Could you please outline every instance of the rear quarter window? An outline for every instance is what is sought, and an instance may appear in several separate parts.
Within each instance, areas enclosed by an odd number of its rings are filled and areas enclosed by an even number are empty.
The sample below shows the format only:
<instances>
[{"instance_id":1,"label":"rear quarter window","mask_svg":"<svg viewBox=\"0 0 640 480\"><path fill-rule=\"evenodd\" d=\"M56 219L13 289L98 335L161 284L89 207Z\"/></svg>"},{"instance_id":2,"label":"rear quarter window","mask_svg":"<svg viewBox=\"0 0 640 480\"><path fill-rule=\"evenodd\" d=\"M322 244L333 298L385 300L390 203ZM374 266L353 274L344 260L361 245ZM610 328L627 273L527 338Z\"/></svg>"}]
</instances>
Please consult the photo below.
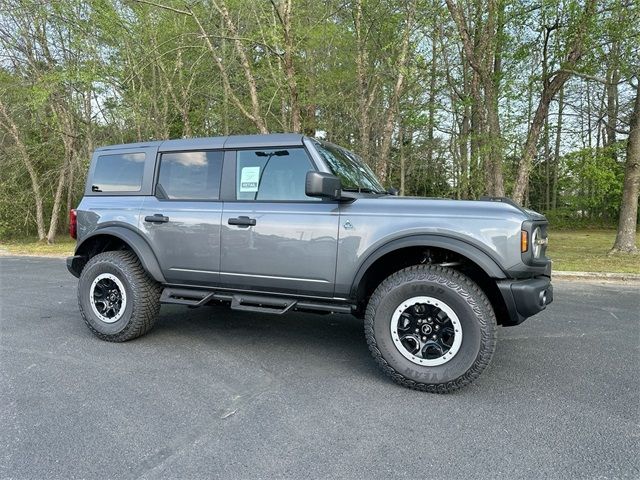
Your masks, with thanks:
<instances>
[{"instance_id":1,"label":"rear quarter window","mask_svg":"<svg viewBox=\"0 0 640 480\"><path fill-rule=\"evenodd\" d=\"M98 156L92 180L91 190L95 192L137 192L141 190L146 156L145 153L133 153L110 154Z\"/></svg>"}]
</instances>

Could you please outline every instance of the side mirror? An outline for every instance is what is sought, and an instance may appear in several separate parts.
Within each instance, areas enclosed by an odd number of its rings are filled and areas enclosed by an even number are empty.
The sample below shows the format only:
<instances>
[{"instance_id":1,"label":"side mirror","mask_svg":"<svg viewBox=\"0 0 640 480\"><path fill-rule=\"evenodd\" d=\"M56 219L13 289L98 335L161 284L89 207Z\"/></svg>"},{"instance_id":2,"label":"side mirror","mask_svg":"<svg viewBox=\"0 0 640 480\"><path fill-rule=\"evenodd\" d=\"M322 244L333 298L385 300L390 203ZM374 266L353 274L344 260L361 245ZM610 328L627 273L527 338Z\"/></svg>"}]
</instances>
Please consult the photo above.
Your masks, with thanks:
<instances>
[{"instance_id":1,"label":"side mirror","mask_svg":"<svg viewBox=\"0 0 640 480\"><path fill-rule=\"evenodd\" d=\"M305 192L307 196L314 197L322 197L336 200L341 197L341 180L336 176L328 173L313 171L309 171L306 176Z\"/></svg>"}]
</instances>

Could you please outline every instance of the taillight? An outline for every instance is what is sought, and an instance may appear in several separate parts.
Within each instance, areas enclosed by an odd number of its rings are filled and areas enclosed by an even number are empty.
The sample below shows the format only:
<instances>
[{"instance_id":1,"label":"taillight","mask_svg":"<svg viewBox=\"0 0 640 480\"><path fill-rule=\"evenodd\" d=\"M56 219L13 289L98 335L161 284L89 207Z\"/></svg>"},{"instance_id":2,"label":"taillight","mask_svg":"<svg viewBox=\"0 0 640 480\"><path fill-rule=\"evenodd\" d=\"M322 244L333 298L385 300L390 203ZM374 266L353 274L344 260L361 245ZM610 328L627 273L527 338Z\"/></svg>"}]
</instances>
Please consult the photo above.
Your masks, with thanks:
<instances>
[{"instance_id":1,"label":"taillight","mask_svg":"<svg viewBox=\"0 0 640 480\"><path fill-rule=\"evenodd\" d=\"M69 212L69 233L72 238L76 239L77 237L77 213L75 209L71 209Z\"/></svg>"}]
</instances>

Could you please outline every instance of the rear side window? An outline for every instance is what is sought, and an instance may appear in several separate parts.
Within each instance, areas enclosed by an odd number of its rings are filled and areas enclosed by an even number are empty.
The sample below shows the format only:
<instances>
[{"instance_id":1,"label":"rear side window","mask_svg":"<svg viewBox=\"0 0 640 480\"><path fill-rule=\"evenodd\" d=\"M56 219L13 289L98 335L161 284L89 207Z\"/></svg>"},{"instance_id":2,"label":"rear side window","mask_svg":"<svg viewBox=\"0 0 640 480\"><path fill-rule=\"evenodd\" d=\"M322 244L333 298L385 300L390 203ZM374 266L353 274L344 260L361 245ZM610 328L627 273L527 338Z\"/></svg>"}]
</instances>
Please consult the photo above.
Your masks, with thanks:
<instances>
[{"instance_id":1,"label":"rear side window","mask_svg":"<svg viewBox=\"0 0 640 480\"><path fill-rule=\"evenodd\" d=\"M97 192L136 192L141 190L146 156L145 153L124 153L118 154L100 155L97 159L92 182L92 191Z\"/></svg>"},{"instance_id":2,"label":"rear side window","mask_svg":"<svg viewBox=\"0 0 640 480\"><path fill-rule=\"evenodd\" d=\"M165 153L161 155L160 168L157 190L164 198L175 200L219 200L219 195L223 158L223 152L190 151L186 152Z\"/></svg>"}]
</instances>

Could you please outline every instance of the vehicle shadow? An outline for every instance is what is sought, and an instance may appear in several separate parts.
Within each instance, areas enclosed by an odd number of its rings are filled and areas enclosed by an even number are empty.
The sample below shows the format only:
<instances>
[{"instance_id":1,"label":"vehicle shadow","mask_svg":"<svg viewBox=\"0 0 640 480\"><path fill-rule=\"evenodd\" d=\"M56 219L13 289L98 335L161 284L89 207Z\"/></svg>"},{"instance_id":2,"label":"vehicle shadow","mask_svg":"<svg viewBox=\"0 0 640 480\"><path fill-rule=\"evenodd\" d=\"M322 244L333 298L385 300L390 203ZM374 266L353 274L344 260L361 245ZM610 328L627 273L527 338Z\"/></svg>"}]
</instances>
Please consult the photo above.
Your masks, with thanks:
<instances>
[{"instance_id":1,"label":"vehicle shadow","mask_svg":"<svg viewBox=\"0 0 640 480\"><path fill-rule=\"evenodd\" d=\"M280 315L235 311L226 306L213 306L194 309L164 304L154 329L147 335L157 341L177 342L222 351L231 356L236 355L243 357L249 354L252 358L259 359L263 366L278 369L280 361L310 367L334 365L338 371L342 368L373 376L385 381L385 377L379 371L369 352L364 335L362 320L346 314L313 314L296 312Z\"/></svg>"},{"instance_id":2,"label":"vehicle shadow","mask_svg":"<svg viewBox=\"0 0 640 480\"><path fill-rule=\"evenodd\" d=\"M200 354L208 350L223 354L227 358L236 358L240 361L256 361L263 368L274 371L290 368L330 369L333 375L353 375L386 384L392 383L380 370L371 356L364 336L363 321L350 315L321 315L295 312L283 315L273 315L234 311L225 306L202 307L197 309L164 304L155 327L147 336L155 342L166 342L176 348L193 348L195 344ZM520 376L512 357L514 353L510 345L502 348L499 341L491 367L482 375L483 383L490 385L516 379ZM504 369L508 369L509 375L499 375Z\"/></svg>"}]
</instances>

